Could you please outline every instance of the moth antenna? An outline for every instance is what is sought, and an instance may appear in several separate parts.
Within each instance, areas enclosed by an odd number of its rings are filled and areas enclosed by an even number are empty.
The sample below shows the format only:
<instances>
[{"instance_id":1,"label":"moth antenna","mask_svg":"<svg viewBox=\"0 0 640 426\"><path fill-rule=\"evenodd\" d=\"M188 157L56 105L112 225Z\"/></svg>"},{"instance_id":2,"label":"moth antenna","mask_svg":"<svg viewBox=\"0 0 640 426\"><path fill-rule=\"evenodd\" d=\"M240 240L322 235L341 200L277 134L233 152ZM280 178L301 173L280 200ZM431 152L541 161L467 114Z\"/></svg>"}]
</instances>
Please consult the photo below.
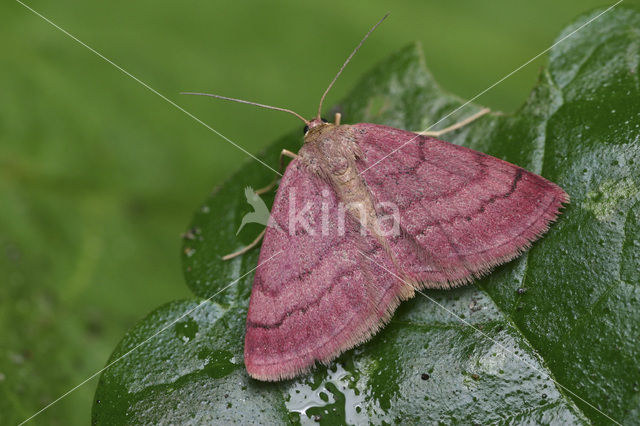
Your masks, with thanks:
<instances>
[{"instance_id":1,"label":"moth antenna","mask_svg":"<svg viewBox=\"0 0 640 426\"><path fill-rule=\"evenodd\" d=\"M240 103L247 104L263 108L268 109L279 111L286 112L295 116L304 122L305 124L309 125L309 121L307 120L299 114L289 109L272 106L244 100L222 96L220 95L206 93L192 92L180 92L180 94L187 95L191 95L206 96Z\"/></svg>"},{"instance_id":2,"label":"moth antenna","mask_svg":"<svg viewBox=\"0 0 640 426\"><path fill-rule=\"evenodd\" d=\"M360 42L348 57L335 76L321 97L319 106L318 110L317 119L321 119L321 112L323 103L328 93L336 81L352 58L361 47L365 41L378 26L388 17L390 13L387 13L369 30Z\"/></svg>"}]
</instances>

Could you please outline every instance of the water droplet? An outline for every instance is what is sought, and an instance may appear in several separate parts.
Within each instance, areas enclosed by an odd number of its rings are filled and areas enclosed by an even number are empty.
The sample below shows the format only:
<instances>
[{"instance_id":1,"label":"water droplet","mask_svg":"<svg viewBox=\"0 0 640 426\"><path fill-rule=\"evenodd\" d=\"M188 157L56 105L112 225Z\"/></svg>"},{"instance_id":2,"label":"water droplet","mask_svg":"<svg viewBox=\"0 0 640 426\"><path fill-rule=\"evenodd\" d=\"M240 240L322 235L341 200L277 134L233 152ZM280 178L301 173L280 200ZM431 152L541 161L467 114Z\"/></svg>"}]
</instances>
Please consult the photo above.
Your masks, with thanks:
<instances>
[{"instance_id":1,"label":"water droplet","mask_svg":"<svg viewBox=\"0 0 640 426\"><path fill-rule=\"evenodd\" d=\"M233 354L229 351L225 350L213 350L203 349L198 354L198 358L205 360L206 364L203 370L208 375L213 378L220 378L228 375L238 368L238 365L232 363Z\"/></svg>"},{"instance_id":2,"label":"water droplet","mask_svg":"<svg viewBox=\"0 0 640 426\"><path fill-rule=\"evenodd\" d=\"M189 317L186 320L176 323L174 327L176 336L184 342L186 343L193 339L198 331L199 327L195 320Z\"/></svg>"}]
</instances>

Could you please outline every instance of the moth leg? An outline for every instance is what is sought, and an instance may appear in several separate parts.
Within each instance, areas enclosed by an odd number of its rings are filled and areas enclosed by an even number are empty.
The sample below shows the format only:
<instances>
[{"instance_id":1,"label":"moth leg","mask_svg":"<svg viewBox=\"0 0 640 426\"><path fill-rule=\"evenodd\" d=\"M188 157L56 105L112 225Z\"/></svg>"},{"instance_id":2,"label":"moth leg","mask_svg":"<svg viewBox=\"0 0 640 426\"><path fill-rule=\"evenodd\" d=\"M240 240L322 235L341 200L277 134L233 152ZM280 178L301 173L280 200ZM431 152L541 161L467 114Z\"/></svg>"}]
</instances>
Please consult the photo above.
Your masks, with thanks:
<instances>
[{"instance_id":1,"label":"moth leg","mask_svg":"<svg viewBox=\"0 0 640 426\"><path fill-rule=\"evenodd\" d=\"M280 162L281 170L283 167L283 157L286 156L290 157L290 158L294 159L298 158L298 155L295 153L291 151L284 149L283 149L280 154Z\"/></svg>"},{"instance_id":2,"label":"moth leg","mask_svg":"<svg viewBox=\"0 0 640 426\"><path fill-rule=\"evenodd\" d=\"M258 245L264 236L266 231L265 228L258 236L255 240L245 247L233 253L231 253L222 257L222 260L226 261L241 255L245 253L253 248ZM298 155L288 150L283 149L280 154L279 158L280 162L280 170L282 171L284 168L284 157L286 156L294 159L298 157ZM269 191L274 188L277 184L279 180L278 178L275 178L269 185L263 188L256 190L256 194L260 195L265 193Z\"/></svg>"},{"instance_id":3,"label":"moth leg","mask_svg":"<svg viewBox=\"0 0 640 426\"><path fill-rule=\"evenodd\" d=\"M298 155L288 150L283 149L280 154L279 158L280 164L280 171L284 170L284 157L286 156L294 159L298 157ZM266 186L255 191L259 195L266 193L273 189L278 184L279 178L276 177L270 184Z\"/></svg>"},{"instance_id":4,"label":"moth leg","mask_svg":"<svg viewBox=\"0 0 640 426\"><path fill-rule=\"evenodd\" d=\"M335 115L335 125L340 125L341 119L341 113L337 112Z\"/></svg>"},{"instance_id":5,"label":"moth leg","mask_svg":"<svg viewBox=\"0 0 640 426\"><path fill-rule=\"evenodd\" d=\"M222 260L226 261L241 255L245 253L254 247L259 244L259 243L265 235L266 230L265 228L258 236L255 240L245 247L233 253L226 255L222 257Z\"/></svg>"},{"instance_id":6,"label":"moth leg","mask_svg":"<svg viewBox=\"0 0 640 426\"><path fill-rule=\"evenodd\" d=\"M262 188L255 190L255 193L259 195L262 195L272 190L278 183L279 179L277 178L275 178L270 184Z\"/></svg>"},{"instance_id":7,"label":"moth leg","mask_svg":"<svg viewBox=\"0 0 640 426\"><path fill-rule=\"evenodd\" d=\"M429 131L415 132L416 134L424 136L430 136L437 137L447 133L458 129L474 121L484 115L490 112L490 108L484 108L471 116L453 125L437 131Z\"/></svg>"}]
</instances>

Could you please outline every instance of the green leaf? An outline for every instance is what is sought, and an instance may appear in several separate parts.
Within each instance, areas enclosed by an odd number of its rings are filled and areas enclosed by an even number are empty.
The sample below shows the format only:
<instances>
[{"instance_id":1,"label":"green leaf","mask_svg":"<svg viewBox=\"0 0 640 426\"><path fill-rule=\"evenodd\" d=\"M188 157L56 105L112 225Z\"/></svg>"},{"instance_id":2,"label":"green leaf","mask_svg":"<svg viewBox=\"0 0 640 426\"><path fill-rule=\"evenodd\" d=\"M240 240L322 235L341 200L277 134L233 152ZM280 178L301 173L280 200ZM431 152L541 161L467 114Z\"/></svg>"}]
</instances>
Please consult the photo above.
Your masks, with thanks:
<instances>
[{"instance_id":1,"label":"green leaf","mask_svg":"<svg viewBox=\"0 0 640 426\"><path fill-rule=\"evenodd\" d=\"M444 138L521 165L560 184L572 196L572 203L547 235L524 256L501 267L475 285L451 291L430 291L425 293L440 305L420 296L401 305L390 324L373 339L305 377L279 383L261 383L248 378L242 362L244 323L258 249L226 263L220 257L249 243L261 230L250 225L235 237L242 216L250 210L242 195L245 186L261 187L273 179L270 170L250 160L199 207L185 239L183 259L188 287L201 299L171 303L153 312L126 335L114 352L110 362L123 358L102 373L92 413L95 422L303 422L314 419L324 423L436 423L610 423L605 415L623 423L636 423L640 409L638 360L640 356L640 275L637 267L640 256L640 82L637 75L640 56L640 14L627 8L611 11L551 50L549 67L541 72L539 83L523 107L514 114L494 113ZM463 101L441 90L427 71L418 46L411 46L392 56L367 73L339 108L350 122L368 121L408 129L423 129L461 105ZM277 165L277 153L283 148L295 150L302 140L297 132L274 143L262 157L269 164ZM437 125L444 127L477 110L472 104ZM596 15L597 11L577 20L560 35L566 35ZM458 316L477 328L463 324Z\"/></svg>"}]
</instances>

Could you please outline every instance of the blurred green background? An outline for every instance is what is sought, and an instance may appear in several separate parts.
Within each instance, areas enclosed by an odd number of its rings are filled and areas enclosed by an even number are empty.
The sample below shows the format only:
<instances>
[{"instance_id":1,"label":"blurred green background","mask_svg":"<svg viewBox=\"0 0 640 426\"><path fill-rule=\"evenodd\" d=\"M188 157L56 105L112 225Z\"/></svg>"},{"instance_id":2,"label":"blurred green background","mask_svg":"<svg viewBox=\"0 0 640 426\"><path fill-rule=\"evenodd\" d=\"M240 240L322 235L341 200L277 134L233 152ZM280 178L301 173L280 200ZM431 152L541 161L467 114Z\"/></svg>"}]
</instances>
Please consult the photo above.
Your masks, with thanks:
<instances>
[{"instance_id":1,"label":"blurred green background","mask_svg":"<svg viewBox=\"0 0 640 426\"><path fill-rule=\"evenodd\" d=\"M248 159L246 155L86 49L18 3L12 0L0 4L0 321L0 423L22 421L104 366L112 349L130 326L163 302L189 296L179 265L180 234L189 222L193 211L217 183ZM165 2L151 1L59 2L30 1L26 3L253 154L277 137L301 125L288 115L210 99L177 95L182 90L207 91L291 108L308 117L314 113L320 95L346 56L373 23L390 10L391 16L363 47L330 95L327 105L340 99L363 71L413 40L422 41L428 66L444 87L465 98L472 97L552 44L562 27L581 12L612 3L599 0L545 1L373 1L331 2L270 1ZM477 100L494 109L512 111L524 101L546 59L545 55ZM96 380L92 380L36 418L39 424L87 424Z\"/></svg>"}]
</instances>

